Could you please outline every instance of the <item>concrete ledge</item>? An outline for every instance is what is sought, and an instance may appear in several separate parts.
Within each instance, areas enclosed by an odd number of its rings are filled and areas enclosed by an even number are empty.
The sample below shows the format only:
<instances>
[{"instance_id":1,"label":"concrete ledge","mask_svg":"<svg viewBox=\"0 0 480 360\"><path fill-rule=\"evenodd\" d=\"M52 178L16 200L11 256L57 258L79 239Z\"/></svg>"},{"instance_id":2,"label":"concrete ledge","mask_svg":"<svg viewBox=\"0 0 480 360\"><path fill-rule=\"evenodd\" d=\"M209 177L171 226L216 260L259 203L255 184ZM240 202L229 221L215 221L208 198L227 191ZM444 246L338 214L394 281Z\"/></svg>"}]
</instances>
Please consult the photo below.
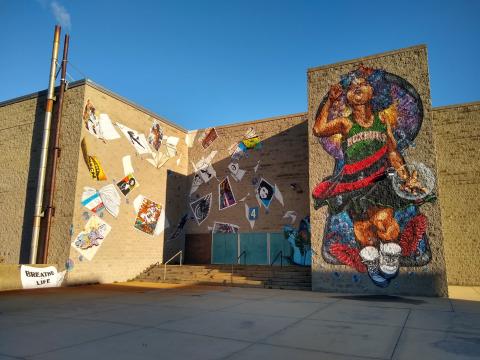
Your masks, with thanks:
<instances>
[{"instance_id":1,"label":"concrete ledge","mask_svg":"<svg viewBox=\"0 0 480 360\"><path fill-rule=\"evenodd\" d=\"M0 264L0 291L7 290L12 290L23 289L22 285L21 280L20 272L21 264ZM39 268L42 268L50 266L54 266L58 268L57 264L40 264L36 265L24 264L26 265Z\"/></svg>"}]
</instances>

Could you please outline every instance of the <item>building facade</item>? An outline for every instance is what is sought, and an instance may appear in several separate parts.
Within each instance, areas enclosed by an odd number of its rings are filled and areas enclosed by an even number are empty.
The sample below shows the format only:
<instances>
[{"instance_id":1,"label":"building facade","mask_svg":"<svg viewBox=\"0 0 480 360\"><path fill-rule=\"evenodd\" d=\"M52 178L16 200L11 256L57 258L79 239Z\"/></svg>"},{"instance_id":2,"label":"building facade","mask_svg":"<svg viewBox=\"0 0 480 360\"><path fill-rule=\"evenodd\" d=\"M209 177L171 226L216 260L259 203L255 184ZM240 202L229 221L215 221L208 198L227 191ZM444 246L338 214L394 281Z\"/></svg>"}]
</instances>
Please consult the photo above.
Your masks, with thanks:
<instances>
[{"instance_id":1,"label":"building facade","mask_svg":"<svg viewBox=\"0 0 480 360\"><path fill-rule=\"evenodd\" d=\"M61 154L58 167L54 218L48 251L48 263L67 271L66 282L70 284L123 281L133 278L152 264L165 262L182 249L189 264L230 264L239 261L248 265L269 265L280 256L291 265L312 266L312 290L367 293L442 296L447 295L447 284L480 285L480 248L476 242L480 209L477 201L479 156L476 147L479 135L480 103L431 109L426 46L409 48L308 70L308 110L304 113L192 131L188 131L88 80L71 83L66 93L60 138ZM4 273L14 274L19 265L28 263L33 213L43 122L45 94L41 92L1 103L0 110L3 206L1 219L0 260ZM15 287L14 282L3 279L2 287Z\"/></svg>"}]
</instances>

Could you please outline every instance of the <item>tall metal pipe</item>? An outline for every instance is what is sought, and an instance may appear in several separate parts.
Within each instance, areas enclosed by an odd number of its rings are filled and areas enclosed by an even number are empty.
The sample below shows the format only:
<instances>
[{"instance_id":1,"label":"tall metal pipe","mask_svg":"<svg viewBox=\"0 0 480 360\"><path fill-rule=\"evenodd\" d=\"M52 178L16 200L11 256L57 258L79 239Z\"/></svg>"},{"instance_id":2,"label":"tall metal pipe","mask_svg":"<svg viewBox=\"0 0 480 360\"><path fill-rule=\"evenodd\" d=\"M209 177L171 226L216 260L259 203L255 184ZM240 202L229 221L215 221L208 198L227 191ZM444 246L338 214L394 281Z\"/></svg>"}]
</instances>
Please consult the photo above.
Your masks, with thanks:
<instances>
[{"instance_id":1,"label":"tall metal pipe","mask_svg":"<svg viewBox=\"0 0 480 360\"><path fill-rule=\"evenodd\" d=\"M67 33L64 39L63 56L61 68L61 78L59 90L56 101L56 110L52 125L53 137L53 147L52 162L49 175L50 180L48 204L46 210L46 217L45 230L42 249L42 263L47 263L48 257L48 251L52 219L55 214L55 208L54 204L56 180L56 176L58 159L60 156L60 147L59 141L61 126L61 121L63 106L63 102L66 84L66 71L68 54L69 40L69 36Z\"/></svg>"},{"instance_id":2,"label":"tall metal pipe","mask_svg":"<svg viewBox=\"0 0 480 360\"><path fill-rule=\"evenodd\" d=\"M61 29L60 25L56 25L55 28L51 63L45 115L43 135L40 163L38 175L38 180L35 205L34 213L33 226L30 255L30 264L37 264L37 258L38 244L42 214L42 207L44 192L45 178L47 166L48 151L50 132L51 120L53 107L55 82L56 66L58 55L59 41Z\"/></svg>"}]
</instances>

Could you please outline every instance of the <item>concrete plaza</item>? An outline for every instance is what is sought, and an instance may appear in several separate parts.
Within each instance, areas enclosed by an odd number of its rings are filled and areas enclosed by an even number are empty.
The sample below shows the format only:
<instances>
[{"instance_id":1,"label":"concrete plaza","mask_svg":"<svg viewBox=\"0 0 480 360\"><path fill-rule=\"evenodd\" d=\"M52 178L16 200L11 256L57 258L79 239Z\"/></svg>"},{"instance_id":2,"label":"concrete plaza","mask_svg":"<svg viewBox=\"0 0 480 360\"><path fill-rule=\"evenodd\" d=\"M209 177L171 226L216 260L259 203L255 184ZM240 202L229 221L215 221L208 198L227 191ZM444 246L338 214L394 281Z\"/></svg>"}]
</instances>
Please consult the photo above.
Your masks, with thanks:
<instances>
[{"instance_id":1,"label":"concrete plaza","mask_svg":"<svg viewBox=\"0 0 480 360\"><path fill-rule=\"evenodd\" d=\"M8 291L0 293L0 360L13 359L265 359L433 359L480 359L480 288L450 287L451 298L388 297L245 288L215 287L178 287L155 284L129 284L99 285L26 291Z\"/></svg>"}]
</instances>

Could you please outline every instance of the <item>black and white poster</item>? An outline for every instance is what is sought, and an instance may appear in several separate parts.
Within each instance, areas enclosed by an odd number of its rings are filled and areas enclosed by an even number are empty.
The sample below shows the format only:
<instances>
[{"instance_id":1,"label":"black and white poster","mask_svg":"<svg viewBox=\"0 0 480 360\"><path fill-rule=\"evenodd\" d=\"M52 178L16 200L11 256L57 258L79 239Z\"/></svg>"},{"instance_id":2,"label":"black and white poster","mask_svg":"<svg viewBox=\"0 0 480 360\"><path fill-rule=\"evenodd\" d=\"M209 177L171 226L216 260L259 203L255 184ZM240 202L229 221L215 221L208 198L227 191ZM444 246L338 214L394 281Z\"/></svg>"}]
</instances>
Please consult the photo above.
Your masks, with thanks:
<instances>
[{"instance_id":1,"label":"black and white poster","mask_svg":"<svg viewBox=\"0 0 480 360\"><path fill-rule=\"evenodd\" d=\"M256 190L257 194L256 194L259 201L266 209L268 209L275 193L275 187L268 182L264 179L262 178L259 183Z\"/></svg>"},{"instance_id":2,"label":"black and white poster","mask_svg":"<svg viewBox=\"0 0 480 360\"><path fill-rule=\"evenodd\" d=\"M212 193L210 193L195 201L190 203L190 206L196 221L199 226L207 217L208 217L211 206L212 197Z\"/></svg>"}]
</instances>

